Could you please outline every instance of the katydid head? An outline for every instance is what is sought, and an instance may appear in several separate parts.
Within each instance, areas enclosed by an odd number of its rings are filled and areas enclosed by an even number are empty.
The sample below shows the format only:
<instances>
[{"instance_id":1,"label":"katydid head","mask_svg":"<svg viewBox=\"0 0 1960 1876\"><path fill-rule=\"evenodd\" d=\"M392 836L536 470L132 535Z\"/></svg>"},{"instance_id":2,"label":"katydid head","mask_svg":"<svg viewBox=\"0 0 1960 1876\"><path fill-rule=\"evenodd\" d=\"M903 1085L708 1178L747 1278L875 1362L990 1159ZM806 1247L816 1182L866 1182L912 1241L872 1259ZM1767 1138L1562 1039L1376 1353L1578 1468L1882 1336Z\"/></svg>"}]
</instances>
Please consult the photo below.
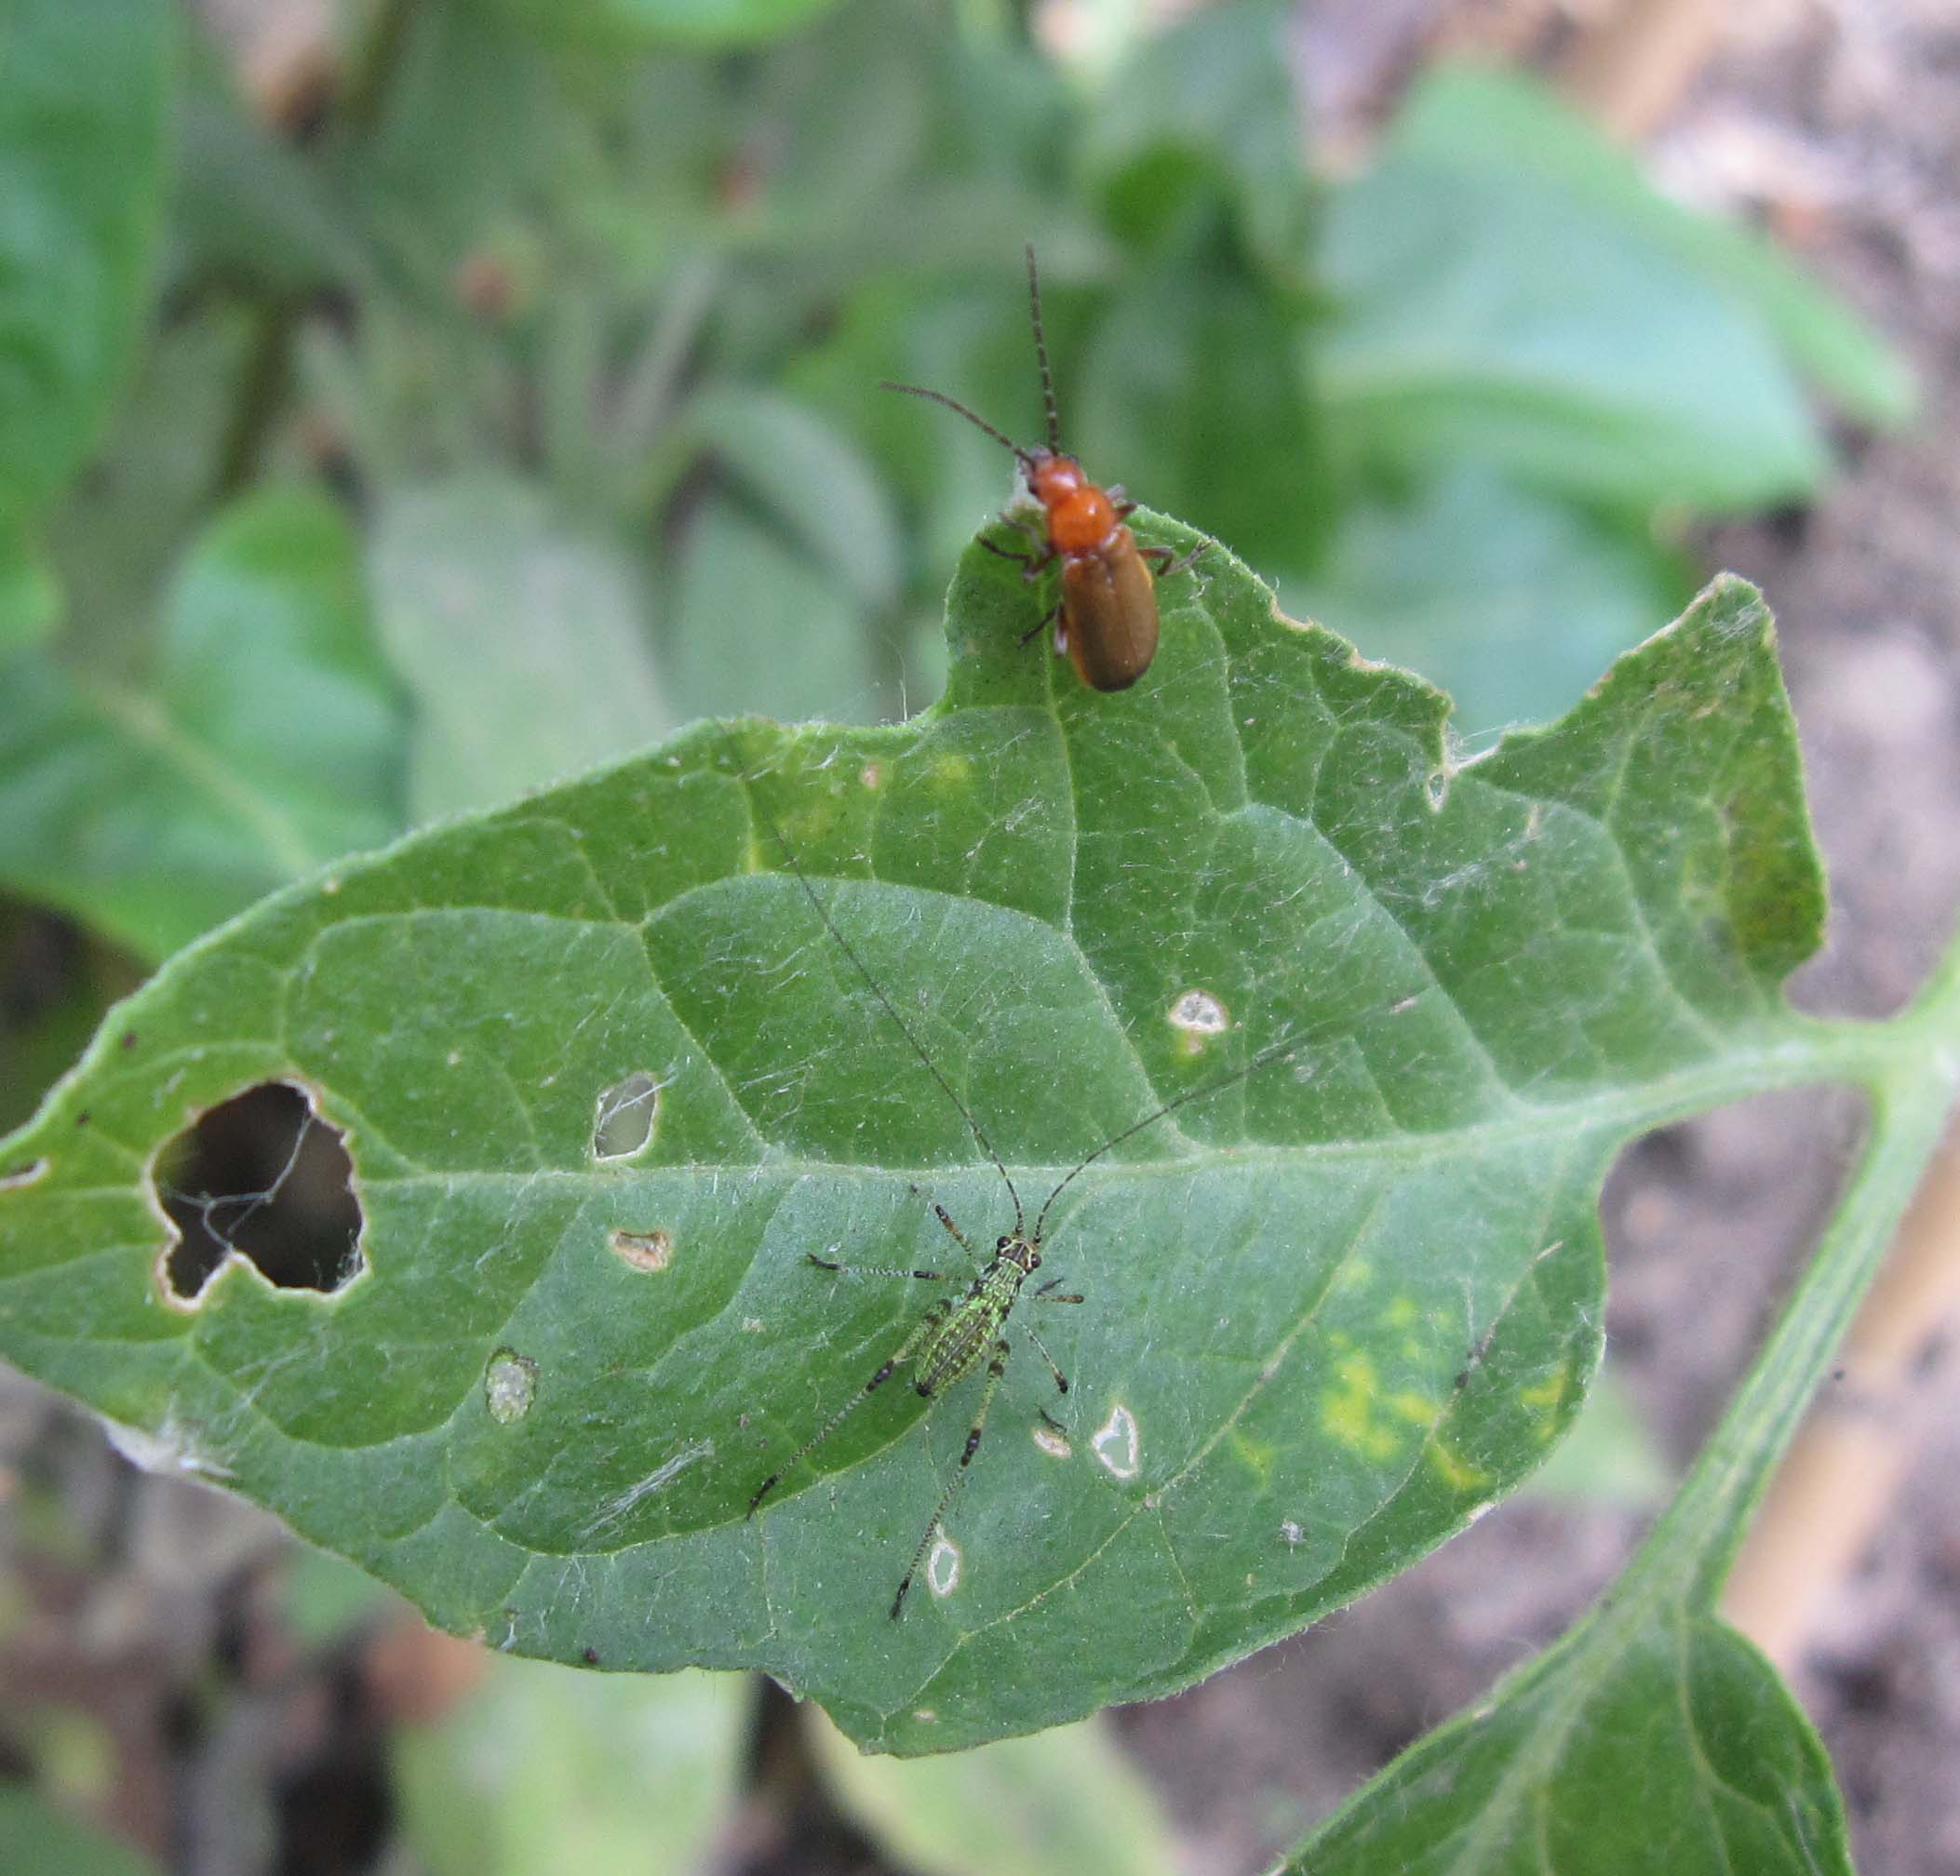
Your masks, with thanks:
<instances>
[{"instance_id":1,"label":"katydid head","mask_svg":"<svg viewBox=\"0 0 1960 1876\"><path fill-rule=\"evenodd\" d=\"M1040 1266L1041 1261L1038 1242L1017 1232L1000 1237L997 1241L996 1252L997 1256L1018 1266L1026 1273L1030 1273Z\"/></svg>"}]
</instances>

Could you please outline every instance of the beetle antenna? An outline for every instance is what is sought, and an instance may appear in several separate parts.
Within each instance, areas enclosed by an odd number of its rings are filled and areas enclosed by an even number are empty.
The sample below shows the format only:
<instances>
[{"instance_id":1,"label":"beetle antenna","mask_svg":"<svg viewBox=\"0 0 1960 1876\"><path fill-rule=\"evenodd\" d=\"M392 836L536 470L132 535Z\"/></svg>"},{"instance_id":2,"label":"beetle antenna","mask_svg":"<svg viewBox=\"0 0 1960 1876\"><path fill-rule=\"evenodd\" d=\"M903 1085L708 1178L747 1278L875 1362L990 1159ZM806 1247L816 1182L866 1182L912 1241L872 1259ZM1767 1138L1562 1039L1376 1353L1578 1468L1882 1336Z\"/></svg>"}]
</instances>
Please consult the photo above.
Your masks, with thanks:
<instances>
[{"instance_id":1,"label":"beetle antenna","mask_svg":"<svg viewBox=\"0 0 1960 1876\"><path fill-rule=\"evenodd\" d=\"M1269 1065L1296 1055L1337 1026L1331 1023L1312 1025L1306 1033L1294 1035L1259 1052L1236 1069L1177 1096L1112 1136L1079 1162L1052 1190L1038 1214L1032 1241L1038 1245L1042 1241L1043 1225L1051 1208L1065 1188L1090 1165L1115 1147L1188 1104L1228 1089ZM1363 1011L1358 1017L1339 1021L1358 1021L1371 1013L1379 1013L1376 1011Z\"/></svg>"},{"instance_id":2,"label":"beetle antenna","mask_svg":"<svg viewBox=\"0 0 1960 1876\"><path fill-rule=\"evenodd\" d=\"M968 408L944 394L924 387L881 380L877 388L928 399L947 408L967 420L1012 452L1025 468L1032 471L1032 462L1027 451Z\"/></svg>"},{"instance_id":3,"label":"beetle antenna","mask_svg":"<svg viewBox=\"0 0 1960 1876\"><path fill-rule=\"evenodd\" d=\"M826 930L862 976L911 1048L964 1119L973 1135L1002 1178L1016 1210L1015 1236L1020 1236L1026 1222L1022 1201L1002 1159L970 1108L947 1080L855 949L838 926L773 815L757 798L755 805L770 826L791 869Z\"/></svg>"},{"instance_id":4,"label":"beetle antenna","mask_svg":"<svg viewBox=\"0 0 1960 1876\"><path fill-rule=\"evenodd\" d=\"M1060 454L1059 422L1051 368L1045 343L1035 251L1030 240L1026 245L1026 251L1032 324L1040 375L1046 417L1048 446L1052 453Z\"/></svg>"}]
</instances>

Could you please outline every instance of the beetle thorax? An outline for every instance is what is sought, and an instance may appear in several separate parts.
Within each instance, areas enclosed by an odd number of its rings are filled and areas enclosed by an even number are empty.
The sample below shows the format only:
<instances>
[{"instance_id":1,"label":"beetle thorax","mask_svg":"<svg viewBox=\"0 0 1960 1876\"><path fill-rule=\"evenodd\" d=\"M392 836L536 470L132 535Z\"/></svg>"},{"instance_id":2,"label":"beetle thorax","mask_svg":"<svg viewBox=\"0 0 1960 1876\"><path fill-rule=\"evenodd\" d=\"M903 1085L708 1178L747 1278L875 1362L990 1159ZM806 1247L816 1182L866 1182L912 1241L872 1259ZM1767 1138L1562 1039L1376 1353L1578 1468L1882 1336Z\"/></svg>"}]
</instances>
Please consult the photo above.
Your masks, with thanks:
<instances>
[{"instance_id":1,"label":"beetle thorax","mask_svg":"<svg viewBox=\"0 0 1960 1876\"><path fill-rule=\"evenodd\" d=\"M1066 555L1091 553L1102 546L1119 523L1115 505L1105 492L1087 478L1075 458L1046 450L1031 452L1025 466L1030 490L1046 510L1049 537L1054 548Z\"/></svg>"}]
</instances>

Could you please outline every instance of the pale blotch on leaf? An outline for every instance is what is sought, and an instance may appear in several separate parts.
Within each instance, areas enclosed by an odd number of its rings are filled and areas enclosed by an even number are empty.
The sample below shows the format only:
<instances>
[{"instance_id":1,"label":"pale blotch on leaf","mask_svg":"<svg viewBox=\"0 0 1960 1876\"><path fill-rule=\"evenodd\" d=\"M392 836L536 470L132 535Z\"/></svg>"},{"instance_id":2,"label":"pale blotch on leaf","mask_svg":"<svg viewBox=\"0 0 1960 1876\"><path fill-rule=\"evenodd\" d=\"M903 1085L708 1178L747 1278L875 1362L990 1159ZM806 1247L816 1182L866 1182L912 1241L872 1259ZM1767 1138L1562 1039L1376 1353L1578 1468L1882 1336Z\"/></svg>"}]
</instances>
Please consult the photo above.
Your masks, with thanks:
<instances>
[{"instance_id":1,"label":"pale blotch on leaf","mask_svg":"<svg viewBox=\"0 0 1960 1876\"><path fill-rule=\"evenodd\" d=\"M161 1424L154 1431L131 1427L102 1416L100 1421L113 1448L139 1469L156 1476L183 1475L222 1482L236 1476L226 1457L213 1450L178 1414L174 1400L167 1408Z\"/></svg>"},{"instance_id":2,"label":"pale blotch on leaf","mask_svg":"<svg viewBox=\"0 0 1960 1876\"><path fill-rule=\"evenodd\" d=\"M610 1247L623 1261L638 1269L652 1272L663 1271L670 1267L673 1253L673 1240L670 1233L661 1228L638 1232L616 1227L609 1235Z\"/></svg>"},{"instance_id":3,"label":"pale blotch on leaf","mask_svg":"<svg viewBox=\"0 0 1960 1876\"><path fill-rule=\"evenodd\" d=\"M935 1543L927 1560L926 1570L927 1582L933 1595L942 1599L951 1594L957 1588L960 1579L962 1561L961 1552L950 1540L942 1534Z\"/></svg>"},{"instance_id":4,"label":"pale blotch on leaf","mask_svg":"<svg viewBox=\"0 0 1960 1876\"><path fill-rule=\"evenodd\" d=\"M484 1373L484 1393L487 1409L497 1423L509 1426L526 1416L535 1399L538 1371L536 1362L505 1347L494 1353Z\"/></svg>"},{"instance_id":5,"label":"pale blotch on leaf","mask_svg":"<svg viewBox=\"0 0 1960 1876\"><path fill-rule=\"evenodd\" d=\"M1067 1438L1059 1431L1042 1423L1038 1423L1031 1429L1031 1439L1040 1451L1057 1459L1066 1459L1071 1456L1071 1447Z\"/></svg>"},{"instance_id":6,"label":"pale blotch on leaf","mask_svg":"<svg viewBox=\"0 0 1960 1876\"><path fill-rule=\"evenodd\" d=\"M1174 1029L1178 1030L1180 1049L1188 1055L1201 1054L1208 1046L1212 1038L1224 1032L1229 1025L1228 1012L1223 1002L1212 993L1203 989L1190 989L1182 993L1172 1005L1167 1019Z\"/></svg>"},{"instance_id":7,"label":"pale blotch on leaf","mask_svg":"<svg viewBox=\"0 0 1960 1876\"><path fill-rule=\"evenodd\" d=\"M643 1070L632 1072L600 1093L597 1103L592 1151L596 1160L606 1161L630 1157L643 1150L651 1140L657 1121L661 1084L651 1073Z\"/></svg>"},{"instance_id":8,"label":"pale blotch on leaf","mask_svg":"<svg viewBox=\"0 0 1960 1876\"><path fill-rule=\"evenodd\" d=\"M1114 1477L1126 1480L1135 1477L1140 1467L1140 1444L1138 1426L1134 1416L1125 1405L1118 1402L1112 1409L1108 1420L1093 1438L1092 1444L1098 1459Z\"/></svg>"},{"instance_id":9,"label":"pale blotch on leaf","mask_svg":"<svg viewBox=\"0 0 1960 1876\"><path fill-rule=\"evenodd\" d=\"M861 784L866 788L875 790L881 785L883 778L882 767L875 761L866 763L860 772L859 778Z\"/></svg>"}]
</instances>

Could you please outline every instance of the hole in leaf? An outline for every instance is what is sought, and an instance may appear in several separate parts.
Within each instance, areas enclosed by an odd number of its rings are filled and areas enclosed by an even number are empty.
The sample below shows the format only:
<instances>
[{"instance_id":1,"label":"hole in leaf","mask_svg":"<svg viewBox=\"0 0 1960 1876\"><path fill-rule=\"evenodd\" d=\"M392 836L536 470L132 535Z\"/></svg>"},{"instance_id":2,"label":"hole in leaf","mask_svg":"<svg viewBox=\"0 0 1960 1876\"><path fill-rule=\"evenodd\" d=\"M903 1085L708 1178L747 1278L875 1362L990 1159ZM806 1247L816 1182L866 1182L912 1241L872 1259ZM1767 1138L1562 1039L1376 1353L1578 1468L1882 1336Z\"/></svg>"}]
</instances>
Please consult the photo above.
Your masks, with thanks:
<instances>
[{"instance_id":1,"label":"hole in leaf","mask_svg":"<svg viewBox=\"0 0 1960 1876\"><path fill-rule=\"evenodd\" d=\"M44 1157L0 1173L0 1190L17 1189L31 1186L47 1174L50 1162Z\"/></svg>"},{"instance_id":2,"label":"hole in leaf","mask_svg":"<svg viewBox=\"0 0 1960 1876\"><path fill-rule=\"evenodd\" d=\"M615 1159L639 1153L651 1140L658 1116L660 1084L651 1073L636 1070L601 1093L597 1104L593 1146L594 1158L600 1160Z\"/></svg>"},{"instance_id":3,"label":"hole in leaf","mask_svg":"<svg viewBox=\"0 0 1960 1876\"><path fill-rule=\"evenodd\" d=\"M158 1199L176 1234L161 1261L164 1282L175 1300L194 1303L231 1253L241 1254L276 1287L335 1293L359 1273L363 1262L359 1242L364 1220L352 1188L353 1165L341 1131L320 1118L307 1091L286 1082L266 1082L208 1110L158 1153L153 1174Z\"/></svg>"}]
</instances>

